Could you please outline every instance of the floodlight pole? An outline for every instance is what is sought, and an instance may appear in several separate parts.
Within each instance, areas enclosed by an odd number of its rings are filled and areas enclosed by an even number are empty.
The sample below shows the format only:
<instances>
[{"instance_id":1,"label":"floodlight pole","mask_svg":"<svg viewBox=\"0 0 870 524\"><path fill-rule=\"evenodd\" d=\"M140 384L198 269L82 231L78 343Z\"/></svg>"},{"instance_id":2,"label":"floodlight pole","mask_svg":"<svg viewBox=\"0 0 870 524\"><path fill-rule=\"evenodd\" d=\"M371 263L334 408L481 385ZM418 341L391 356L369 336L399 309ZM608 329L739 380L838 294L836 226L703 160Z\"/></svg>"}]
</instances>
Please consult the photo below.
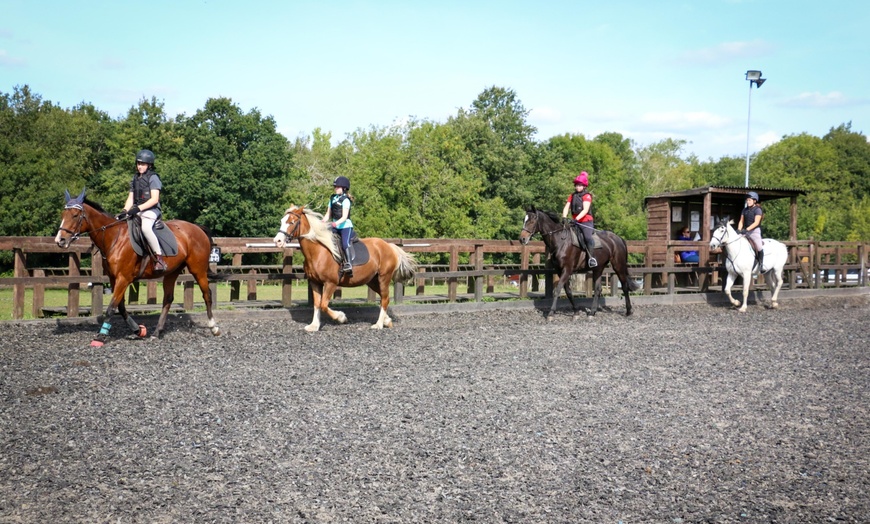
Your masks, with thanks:
<instances>
[{"instance_id":1,"label":"floodlight pole","mask_svg":"<svg viewBox=\"0 0 870 524\"><path fill-rule=\"evenodd\" d=\"M748 114L747 119L747 130L746 153L745 183L745 187L749 188L749 175L750 153L749 154L750 136L751 108L751 96L753 82L759 89L766 79L761 78L761 71L755 70L750 70L746 72L746 78L749 82Z\"/></svg>"}]
</instances>

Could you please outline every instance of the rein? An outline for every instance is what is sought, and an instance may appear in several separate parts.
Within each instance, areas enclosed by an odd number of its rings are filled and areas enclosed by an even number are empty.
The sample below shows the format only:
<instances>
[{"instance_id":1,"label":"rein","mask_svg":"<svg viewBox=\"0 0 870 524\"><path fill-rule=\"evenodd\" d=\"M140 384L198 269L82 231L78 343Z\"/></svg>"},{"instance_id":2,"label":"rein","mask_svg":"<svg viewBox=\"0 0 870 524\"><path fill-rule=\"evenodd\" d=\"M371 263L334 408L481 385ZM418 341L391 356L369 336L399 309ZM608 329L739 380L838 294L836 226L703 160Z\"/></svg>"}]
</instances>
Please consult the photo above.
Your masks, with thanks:
<instances>
[{"instance_id":1,"label":"rein","mask_svg":"<svg viewBox=\"0 0 870 524\"><path fill-rule=\"evenodd\" d=\"M116 220L116 221L93 230L89 232L81 233L80 231L82 222L87 220L86 215L81 207L76 205L71 206L66 206L67 209L72 208L80 209L82 212L79 216L75 226L75 231L66 228L60 227L59 230L70 234L70 239L69 243L71 244L83 236L89 236L93 234L102 232L123 222L127 222L124 220Z\"/></svg>"}]
</instances>

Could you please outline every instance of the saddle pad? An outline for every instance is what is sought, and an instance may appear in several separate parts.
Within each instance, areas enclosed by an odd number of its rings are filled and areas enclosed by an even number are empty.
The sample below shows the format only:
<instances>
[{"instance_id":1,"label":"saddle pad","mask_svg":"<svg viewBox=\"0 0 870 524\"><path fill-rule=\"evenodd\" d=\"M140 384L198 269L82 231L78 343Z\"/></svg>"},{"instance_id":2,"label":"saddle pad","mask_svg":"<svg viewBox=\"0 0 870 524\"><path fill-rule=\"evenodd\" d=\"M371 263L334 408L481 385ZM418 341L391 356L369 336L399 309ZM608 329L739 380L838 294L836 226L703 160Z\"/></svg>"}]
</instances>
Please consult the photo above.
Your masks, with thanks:
<instances>
[{"instance_id":1,"label":"saddle pad","mask_svg":"<svg viewBox=\"0 0 870 524\"><path fill-rule=\"evenodd\" d=\"M155 227L155 233L164 256L174 256L178 254L177 242L169 224L158 222L158 225L162 223L163 227ZM141 226L141 221L137 216L136 219L127 221L129 235L131 244L137 255L144 256L148 252L148 248L143 248L144 237L142 237Z\"/></svg>"},{"instance_id":2,"label":"saddle pad","mask_svg":"<svg viewBox=\"0 0 870 524\"><path fill-rule=\"evenodd\" d=\"M369 260L370 256L367 247L356 234L354 230L351 240L354 251L354 257L352 261L353 266L365 265ZM336 246L341 246L341 235L334 229L333 238Z\"/></svg>"},{"instance_id":3,"label":"saddle pad","mask_svg":"<svg viewBox=\"0 0 870 524\"><path fill-rule=\"evenodd\" d=\"M582 248L582 245L579 237L582 233L579 232L577 227L571 227L571 236L572 242L575 247ZM594 231L592 236L593 244L592 250L601 247L601 243L599 235Z\"/></svg>"}]
</instances>

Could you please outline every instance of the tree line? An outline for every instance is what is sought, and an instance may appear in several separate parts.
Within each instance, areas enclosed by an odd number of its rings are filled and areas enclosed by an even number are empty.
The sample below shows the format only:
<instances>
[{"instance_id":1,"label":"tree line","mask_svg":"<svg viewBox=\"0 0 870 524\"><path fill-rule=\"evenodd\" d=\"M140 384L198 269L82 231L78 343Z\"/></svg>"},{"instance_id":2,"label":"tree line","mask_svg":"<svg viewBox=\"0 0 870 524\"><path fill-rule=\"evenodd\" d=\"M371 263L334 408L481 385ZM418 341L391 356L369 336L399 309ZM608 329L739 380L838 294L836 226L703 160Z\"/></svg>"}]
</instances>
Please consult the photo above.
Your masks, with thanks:
<instances>
[{"instance_id":1,"label":"tree line","mask_svg":"<svg viewBox=\"0 0 870 524\"><path fill-rule=\"evenodd\" d=\"M645 196L709 185L743 186L745 171L745 156L703 160L684 153L686 141L669 139L642 146L614 131L590 138L569 133L536 142L536 129L527 122L528 113L513 90L494 86L483 90L467 109L460 109L445 121L415 120L389 127L359 128L334 145L330 134L317 128L308 136L289 139L278 132L275 120L255 109L246 112L229 98L213 98L192 115L168 116L160 99L143 99L123 117L113 118L87 102L68 109L43 99L26 85L0 94L0 236L55 235L65 188L76 194L86 186L89 198L112 212L122 207L134 169L135 152L146 147L157 154L156 168L165 186L162 196L164 215L207 226L218 236L271 236L288 204L305 204L323 212L336 175L348 176L355 201L353 220L361 236L420 238L517 238L525 206L559 211L572 188L572 178L583 169L590 174L597 227L611 229L627 239L646 239ZM865 135L843 122L821 138L804 133L786 136L751 158L753 186L807 190L799 201L798 238L870 241L870 146ZM787 238L787 202L766 202L765 236Z\"/></svg>"}]
</instances>

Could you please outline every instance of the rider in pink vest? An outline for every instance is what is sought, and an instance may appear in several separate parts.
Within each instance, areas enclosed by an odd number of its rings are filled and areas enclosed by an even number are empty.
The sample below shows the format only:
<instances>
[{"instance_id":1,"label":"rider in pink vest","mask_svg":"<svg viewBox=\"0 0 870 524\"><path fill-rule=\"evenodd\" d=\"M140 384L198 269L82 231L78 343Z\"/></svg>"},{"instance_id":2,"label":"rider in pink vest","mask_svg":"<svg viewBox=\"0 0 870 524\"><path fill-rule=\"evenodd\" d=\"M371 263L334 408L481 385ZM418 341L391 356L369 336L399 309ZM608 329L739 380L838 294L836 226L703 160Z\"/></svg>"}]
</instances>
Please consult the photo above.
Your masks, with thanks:
<instances>
[{"instance_id":1,"label":"rider in pink vest","mask_svg":"<svg viewBox=\"0 0 870 524\"><path fill-rule=\"evenodd\" d=\"M568 218L569 211L575 223L582 233L584 241L584 245L587 255L587 266L592 269L598 265L597 261L594 257L592 251L593 245L594 219L591 212L593 196L587 189L589 184L587 172L583 171L574 180L575 191L569 196L562 213L563 218Z\"/></svg>"}]
</instances>

